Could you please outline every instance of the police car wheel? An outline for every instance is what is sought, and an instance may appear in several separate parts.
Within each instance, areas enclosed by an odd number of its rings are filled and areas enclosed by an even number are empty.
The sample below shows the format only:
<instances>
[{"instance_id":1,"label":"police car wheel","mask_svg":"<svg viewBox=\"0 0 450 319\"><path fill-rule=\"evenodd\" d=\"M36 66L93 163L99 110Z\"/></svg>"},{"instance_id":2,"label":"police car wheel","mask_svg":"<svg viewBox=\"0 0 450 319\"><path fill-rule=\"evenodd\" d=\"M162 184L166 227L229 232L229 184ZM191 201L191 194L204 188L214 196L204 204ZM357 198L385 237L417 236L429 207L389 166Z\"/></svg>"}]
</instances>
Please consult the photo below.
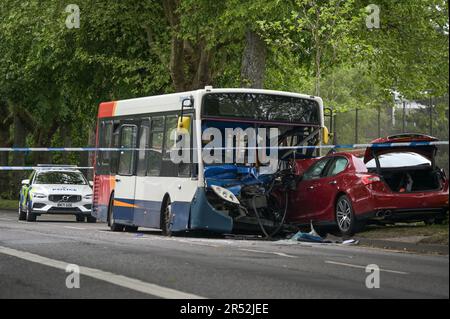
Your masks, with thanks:
<instances>
[{"instance_id":1,"label":"police car wheel","mask_svg":"<svg viewBox=\"0 0 450 319\"><path fill-rule=\"evenodd\" d=\"M26 213L26 221L31 222L35 222L36 220L36 214L32 213L31 204L29 200L29 198L26 203L27 208Z\"/></svg>"},{"instance_id":2,"label":"police car wheel","mask_svg":"<svg viewBox=\"0 0 450 319\"><path fill-rule=\"evenodd\" d=\"M26 213L22 211L21 206L19 203L19 210L18 214L19 214L18 220L22 221L25 220L26 220Z\"/></svg>"},{"instance_id":3,"label":"police car wheel","mask_svg":"<svg viewBox=\"0 0 450 319\"><path fill-rule=\"evenodd\" d=\"M76 215L76 221L79 222L84 222L85 220L85 216L81 215Z\"/></svg>"},{"instance_id":4,"label":"police car wheel","mask_svg":"<svg viewBox=\"0 0 450 319\"><path fill-rule=\"evenodd\" d=\"M87 223L96 223L97 219L95 217L91 216L87 216Z\"/></svg>"}]
</instances>

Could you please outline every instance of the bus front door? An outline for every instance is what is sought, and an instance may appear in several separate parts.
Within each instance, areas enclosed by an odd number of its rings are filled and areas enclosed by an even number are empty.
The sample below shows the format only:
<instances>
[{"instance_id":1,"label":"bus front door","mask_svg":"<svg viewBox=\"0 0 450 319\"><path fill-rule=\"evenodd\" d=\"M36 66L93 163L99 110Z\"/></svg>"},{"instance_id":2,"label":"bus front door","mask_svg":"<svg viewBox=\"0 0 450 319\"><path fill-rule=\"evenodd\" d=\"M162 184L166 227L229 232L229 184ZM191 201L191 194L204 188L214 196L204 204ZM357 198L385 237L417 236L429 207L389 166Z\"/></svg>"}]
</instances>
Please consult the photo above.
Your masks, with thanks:
<instances>
[{"instance_id":1,"label":"bus front door","mask_svg":"<svg viewBox=\"0 0 450 319\"><path fill-rule=\"evenodd\" d=\"M114 201L114 209L113 211L115 223L127 225L133 225L134 216L136 179L135 168L135 159L137 151L135 150L137 142L137 134L138 128L135 122L126 122L121 126L120 137L120 148L118 168L116 179Z\"/></svg>"}]
</instances>

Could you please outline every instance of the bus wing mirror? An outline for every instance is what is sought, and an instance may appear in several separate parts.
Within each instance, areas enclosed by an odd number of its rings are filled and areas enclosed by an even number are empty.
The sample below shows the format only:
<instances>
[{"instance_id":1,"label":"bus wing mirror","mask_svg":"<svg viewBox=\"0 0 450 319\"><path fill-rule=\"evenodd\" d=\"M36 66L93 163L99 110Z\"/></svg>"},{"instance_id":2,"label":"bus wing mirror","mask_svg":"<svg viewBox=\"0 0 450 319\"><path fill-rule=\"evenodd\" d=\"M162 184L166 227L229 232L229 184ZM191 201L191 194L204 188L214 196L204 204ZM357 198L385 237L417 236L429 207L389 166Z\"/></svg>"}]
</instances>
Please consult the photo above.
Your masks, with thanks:
<instances>
[{"instance_id":1,"label":"bus wing mirror","mask_svg":"<svg viewBox=\"0 0 450 319\"><path fill-rule=\"evenodd\" d=\"M177 129L179 131L184 129L188 131L189 131L191 122L191 117L189 116L180 116L178 120Z\"/></svg>"},{"instance_id":2,"label":"bus wing mirror","mask_svg":"<svg viewBox=\"0 0 450 319\"><path fill-rule=\"evenodd\" d=\"M193 98L186 98L188 99L183 99L182 103L182 107L185 108L189 108L193 106L192 99Z\"/></svg>"}]
</instances>

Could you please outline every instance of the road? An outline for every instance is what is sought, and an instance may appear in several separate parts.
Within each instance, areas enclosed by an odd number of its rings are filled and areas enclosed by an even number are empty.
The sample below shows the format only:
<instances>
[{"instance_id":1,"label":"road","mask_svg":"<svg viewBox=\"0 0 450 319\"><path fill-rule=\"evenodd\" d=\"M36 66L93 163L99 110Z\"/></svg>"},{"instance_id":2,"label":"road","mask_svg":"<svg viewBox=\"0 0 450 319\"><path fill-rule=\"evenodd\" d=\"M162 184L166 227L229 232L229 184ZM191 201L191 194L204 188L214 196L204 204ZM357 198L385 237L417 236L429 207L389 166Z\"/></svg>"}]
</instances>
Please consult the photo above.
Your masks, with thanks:
<instances>
[{"instance_id":1,"label":"road","mask_svg":"<svg viewBox=\"0 0 450 319\"><path fill-rule=\"evenodd\" d=\"M39 217L36 223L19 222L15 212L0 210L0 298L232 298L449 298L449 256L410 254L356 246L346 246L334 244L310 244L293 242L288 240L272 241L232 239L228 238L164 237L156 230L141 230L137 233L112 233L105 224L76 223L74 217L68 216ZM380 269L380 288L367 289L365 266L375 263ZM74 274L66 271L67 264L74 264L80 267L80 287L69 289L66 285L67 277Z\"/></svg>"}]
</instances>

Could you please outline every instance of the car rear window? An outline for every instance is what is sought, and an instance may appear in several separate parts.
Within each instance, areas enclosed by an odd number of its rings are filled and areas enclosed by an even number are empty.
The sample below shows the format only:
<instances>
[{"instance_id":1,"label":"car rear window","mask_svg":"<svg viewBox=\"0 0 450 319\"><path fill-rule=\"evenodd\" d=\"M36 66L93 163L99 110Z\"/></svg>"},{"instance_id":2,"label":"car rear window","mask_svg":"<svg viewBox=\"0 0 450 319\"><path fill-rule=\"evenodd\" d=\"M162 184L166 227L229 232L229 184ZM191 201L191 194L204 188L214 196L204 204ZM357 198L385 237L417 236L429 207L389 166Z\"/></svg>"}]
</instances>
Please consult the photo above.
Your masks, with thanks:
<instances>
[{"instance_id":1,"label":"car rear window","mask_svg":"<svg viewBox=\"0 0 450 319\"><path fill-rule=\"evenodd\" d=\"M36 176L34 183L37 184L60 184L81 185L87 185L86 181L82 174L77 172L39 172Z\"/></svg>"},{"instance_id":2,"label":"car rear window","mask_svg":"<svg viewBox=\"0 0 450 319\"><path fill-rule=\"evenodd\" d=\"M414 152L392 152L390 153L382 154L378 156L380 163L380 168L392 168L407 167L426 166L430 166L432 165L430 160L422 155ZM376 168L376 164L375 159L372 159L366 163L366 168Z\"/></svg>"}]
</instances>

